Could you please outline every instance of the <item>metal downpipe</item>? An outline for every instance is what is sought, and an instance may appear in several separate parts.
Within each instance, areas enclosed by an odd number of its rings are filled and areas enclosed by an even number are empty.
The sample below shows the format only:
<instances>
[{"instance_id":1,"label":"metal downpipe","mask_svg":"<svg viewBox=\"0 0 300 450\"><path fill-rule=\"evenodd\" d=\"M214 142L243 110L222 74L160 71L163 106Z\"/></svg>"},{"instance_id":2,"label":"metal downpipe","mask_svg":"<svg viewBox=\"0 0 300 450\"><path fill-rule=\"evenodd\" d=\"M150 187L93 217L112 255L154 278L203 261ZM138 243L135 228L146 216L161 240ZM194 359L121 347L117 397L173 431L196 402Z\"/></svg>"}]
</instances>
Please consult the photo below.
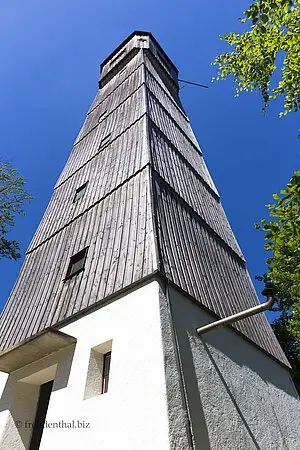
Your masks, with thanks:
<instances>
[{"instance_id":1,"label":"metal downpipe","mask_svg":"<svg viewBox=\"0 0 300 450\"><path fill-rule=\"evenodd\" d=\"M271 309L276 299L274 298L275 293L275 289L271 283L266 283L265 289L262 291L262 295L267 296L267 301L264 303L248 309L225 318L201 327L196 329L196 334L201 335L217 328L231 324L243 319L254 315L269 309Z\"/></svg>"}]
</instances>

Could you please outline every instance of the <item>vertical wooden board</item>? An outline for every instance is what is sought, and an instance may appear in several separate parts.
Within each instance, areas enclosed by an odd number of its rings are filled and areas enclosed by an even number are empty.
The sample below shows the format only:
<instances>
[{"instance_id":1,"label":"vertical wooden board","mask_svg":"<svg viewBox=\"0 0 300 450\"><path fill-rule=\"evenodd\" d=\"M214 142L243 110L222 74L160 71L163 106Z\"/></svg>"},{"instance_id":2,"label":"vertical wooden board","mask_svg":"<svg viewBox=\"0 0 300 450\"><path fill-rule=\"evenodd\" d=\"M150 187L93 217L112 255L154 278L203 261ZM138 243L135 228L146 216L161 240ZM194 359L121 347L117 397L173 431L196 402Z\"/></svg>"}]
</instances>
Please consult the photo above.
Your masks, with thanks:
<instances>
[{"instance_id":1,"label":"vertical wooden board","mask_svg":"<svg viewBox=\"0 0 300 450\"><path fill-rule=\"evenodd\" d=\"M99 293L100 297L103 298L110 294L107 292L112 293L112 285L115 283L110 279L110 275L113 275L112 269L114 250L118 238L117 236L119 231L118 229L118 225L120 214L120 209L122 202L122 195L123 187L115 192L113 197L112 218L110 223L109 232L108 244L106 248L106 252L105 265L104 269L102 273L102 288Z\"/></svg>"},{"instance_id":2,"label":"vertical wooden board","mask_svg":"<svg viewBox=\"0 0 300 450\"><path fill-rule=\"evenodd\" d=\"M110 266L109 268L106 288L105 292L105 296L109 296L115 292L116 280L117 271L120 263L119 261L121 253L121 246L124 228L125 228L125 220L126 196L126 187L123 187L120 193L120 197L118 201L119 210L117 211L116 220L116 226L113 246Z\"/></svg>"},{"instance_id":3,"label":"vertical wooden board","mask_svg":"<svg viewBox=\"0 0 300 450\"><path fill-rule=\"evenodd\" d=\"M157 211L157 216L159 223L158 229L160 233L159 236L159 245L161 248L161 253L164 258L162 266L164 269L164 273L170 278L178 285L181 286L180 280L175 261L173 253L176 249L172 248L172 240L168 238L172 238L172 233L165 235L165 230L168 230L170 226L167 214L165 211L167 201L165 191L161 189L159 185L158 180L154 178L155 184L155 193L156 197L155 202L158 206Z\"/></svg>"},{"instance_id":4,"label":"vertical wooden board","mask_svg":"<svg viewBox=\"0 0 300 450\"><path fill-rule=\"evenodd\" d=\"M98 106L98 104L104 100L114 92L117 88L121 86L126 79L133 73L137 70L138 67L142 64L143 60L141 52L139 52L126 64L125 71L122 67L122 72L118 74L114 77L99 90L94 101L91 106L88 112L89 113Z\"/></svg>"},{"instance_id":5,"label":"vertical wooden board","mask_svg":"<svg viewBox=\"0 0 300 450\"><path fill-rule=\"evenodd\" d=\"M153 75L160 84L162 86L170 92L176 102L182 107L180 100L178 96L178 83L174 82L174 80L170 75L163 67L160 63L151 52L146 50L144 53L145 55L145 64L150 73Z\"/></svg>"},{"instance_id":6,"label":"vertical wooden board","mask_svg":"<svg viewBox=\"0 0 300 450\"><path fill-rule=\"evenodd\" d=\"M145 107L143 99L143 91L144 87L140 86L129 98L122 103L106 117L106 119L99 124L76 144L56 185L56 188L65 181L85 164L99 151L99 147L102 139L111 133L110 138L110 143L124 132L129 127L140 118L142 117L145 112Z\"/></svg>"},{"instance_id":7,"label":"vertical wooden board","mask_svg":"<svg viewBox=\"0 0 300 450\"><path fill-rule=\"evenodd\" d=\"M147 70L146 76L146 80L147 88L151 93L156 102L158 102L163 109L168 113L180 128L185 135L192 141L195 147L199 149L199 145L191 128L188 118L174 100L171 95L168 95L151 74Z\"/></svg>"},{"instance_id":8,"label":"vertical wooden board","mask_svg":"<svg viewBox=\"0 0 300 450\"><path fill-rule=\"evenodd\" d=\"M124 185L123 193L126 204L124 212L124 219L120 251L119 262L118 267L116 273L115 288L116 292L128 283L126 276L126 272L128 257L128 251L130 244L129 240L130 234L131 219L133 207L133 185L132 180Z\"/></svg>"},{"instance_id":9,"label":"vertical wooden board","mask_svg":"<svg viewBox=\"0 0 300 450\"><path fill-rule=\"evenodd\" d=\"M165 218L161 222L159 239L164 259L163 262L170 270L168 277L204 305L221 316L226 316L250 306L258 304L257 298L248 277L244 262L231 250L211 233L193 212L192 208L188 207L166 186L159 184L160 196L165 198L164 203L158 200L158 214L160 219ZM252 321L238 323L234 326L246 336L257 344L279 357L281 350L275 336L271 334L262 322L253 317ZM247 289L253 293L246 301ZM208 280L205 289L205 283L201 285L202 280ZM281 352L281 361L286 360ZM186 247L187 249L183 255L182 250ZM185 283L182 282L183 276Z\"/></svg>"},{"instance_id":10,"label":"vertical wooden board","mask_svg":"<svg viewBox=\"0 0 300 450\"><path fill-rule=\"evenodd\" d=\"M140 169L147 163L144 152L143 121L139 120L135 124L101 152L91 161L72 177L56 189L45 214L35 234L28 251L32 251L35 247L39 245L78 216L91 207L102 198L125 181ZM73 201L76 189L88 180L88 185L85 195L78 201L74 203ZM60 208L63 203L65 208ZM142 138L138 138L141 134Z\"/></svg>"},{"instance_id":11,"label":"vertical wooden board","mask_svg":"<svg viewBox=\"0 0 300 450\"><path fill-rule=\"evenodd\" d=\"M129 285L133 282L134 274L134 264L135 250L137 237L138 215L139 199L140 185L138 177L135 177L128 182L132 185L132 201L131 214L128 221L129 232L127 257L126 266L124 277L123 285Z\"/></svg>"},{"instance_id":12,"label":"vertical wooden board","mask_svg":"<svg viewBox=\"0 0 300 450\"><path fill-rule=\"evenodd\" d=\"M136 40L134 36L132 36L134 37L127 42L118 50L117 54L112 57L108 62L101 66L102 68L101 75L101 79L102 79L108 76L108 73L112 71L115 72L115 70L123 60L128 61L128 57L130 62L130 55L136 53L132 51L134 50L136 46ZM138 51L138 49L135 50Z\"/></svg>"},{"instance_id":13,"label":"vertical wooden board","mask_svg":"<svg viewBox=\"0 0 300 450\"><path fill-rule=\"evenodd\" d=\"M49 308L51 304L51 300L52 292L54 291L56 282L61 281L59 264L51 264L48 256L47 258L48 270L46 274L46 282L42 284L40 291L34 295L39 299L38 304L34 312L30 319L30 326L26 331L26 335L34 335L39 330L44 328L45 320ZM57 241L56 245L53 249L53 254L51 251L51 259L54 261L61 261L63 255L64 241L64 231ZM46 248L51 248L51 246L47 244Z\"/></svg>"},{"instance_id":14,"label":"vertical wooden board","mask_svg":"<svg viewBox=\"0 0 300 450\"><path fill-rule=\"evenodd\" d=\"M244 258L233 234L223 209L219 201L219 198L214 195L211 190L199 175L187 164L185 159L177 152L164 140L162 136L156 136L152 142L151 149L155 170L194 210L239 256Z\"/></svg>"},{"instance_id":15,"label":"vertical wooden board","mask_svg":"<svg viewBox=\"0 0 300 450\"><path fill-rule=\"evenodd\" d=\"M35 255L32 261L32 270L27 272L27 276L24 280L21 293L22 297L21 303L14 318L14 322L10 332L12 332L16 340L19 341L23 339L27 332L28 326L30 326L32 314L35 312L39 305L40 299L40 293L46 280L46 276L49 270L49 261L51 257L51 253L48 248L46 251L40 255ZM24 302L23 298L27 299L27 302ZM30 282L27 281L29 277Z\"/></svg>"},{"instance_id":16,"label":"vertical wooden board","mask_svg":"<svg viewBox=\"0 0 300 450\"><path fill-rule=\"evenodd\" d=\"M120 105L130 97L143 83L142 78L142 67L141 65L133 72L120 84L107 96L101 99L96 107L88 114L74 145L86 136L94 127L98 125L99 119L103 121ZM102 115L104 117L101 119Z\"/></svg>"},{"instance_id":17,"label":"vertical wooden board","mask_svg":"<svg viewBox=\"0 0 300 450\"><path fill-rule=\"evenodd\" d=\"M139 190L138 201L137 222L136 243L135 247L134 266L133 282L137 281L143 277L144 252L145 244L145 229L146 225L147 203L147 181L149 177L148 171L145 170L139 174Z\"/></svg>"}]
</instances>

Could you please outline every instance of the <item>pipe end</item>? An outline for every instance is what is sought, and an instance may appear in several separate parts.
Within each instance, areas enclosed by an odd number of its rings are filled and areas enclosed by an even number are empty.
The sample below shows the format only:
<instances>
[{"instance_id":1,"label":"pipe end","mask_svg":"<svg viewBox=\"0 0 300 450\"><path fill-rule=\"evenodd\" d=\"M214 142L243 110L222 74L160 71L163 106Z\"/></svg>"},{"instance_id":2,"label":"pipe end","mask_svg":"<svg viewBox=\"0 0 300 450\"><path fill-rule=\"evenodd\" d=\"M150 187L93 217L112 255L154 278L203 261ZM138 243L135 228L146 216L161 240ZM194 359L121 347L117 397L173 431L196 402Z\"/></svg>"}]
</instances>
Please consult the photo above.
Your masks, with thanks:
<instances>
[{"instance_id":1,"label":"pipe end","mask_svg":"<svg viewBox=\"0 0 300 450\"><path fill-rule=\"evenodd\" d=\"M262 292L262 295L268 297L274 297L276 293L276 290L274 284L270 282L266 282L265 285L265 286Z\"/></svg>"}]
</instances>

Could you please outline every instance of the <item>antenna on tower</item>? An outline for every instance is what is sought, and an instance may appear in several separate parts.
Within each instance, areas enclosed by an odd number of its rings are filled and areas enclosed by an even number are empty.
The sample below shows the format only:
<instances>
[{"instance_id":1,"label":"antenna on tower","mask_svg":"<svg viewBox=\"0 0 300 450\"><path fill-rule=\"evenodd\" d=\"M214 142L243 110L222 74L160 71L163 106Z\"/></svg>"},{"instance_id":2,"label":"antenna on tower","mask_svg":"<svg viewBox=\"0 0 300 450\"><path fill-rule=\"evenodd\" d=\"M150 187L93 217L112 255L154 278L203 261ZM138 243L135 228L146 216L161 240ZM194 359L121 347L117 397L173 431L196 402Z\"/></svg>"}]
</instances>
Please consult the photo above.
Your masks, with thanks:
<instances>
[{"instance_id":1,"label":"antenna on tower","mask_svg":"<svg viewBox=\"0 0 300 450\"><path fill-rule=\"evenodd\" d=\"M181 82L197 86L205 88L209 88L209 86L193 82L180 79L177 80L180 82Z\"/></svg>"}]
</instances>

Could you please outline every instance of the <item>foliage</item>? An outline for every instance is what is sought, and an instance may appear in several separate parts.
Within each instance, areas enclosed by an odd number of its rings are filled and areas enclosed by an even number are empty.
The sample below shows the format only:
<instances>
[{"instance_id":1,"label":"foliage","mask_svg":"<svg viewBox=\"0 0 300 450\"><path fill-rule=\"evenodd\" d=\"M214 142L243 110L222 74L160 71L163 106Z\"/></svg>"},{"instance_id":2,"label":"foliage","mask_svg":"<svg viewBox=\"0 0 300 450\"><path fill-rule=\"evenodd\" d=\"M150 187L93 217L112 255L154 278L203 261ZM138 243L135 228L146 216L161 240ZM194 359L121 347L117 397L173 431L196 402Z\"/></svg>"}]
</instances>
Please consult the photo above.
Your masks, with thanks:
<instances>
[{"instance_id":1,"label":"foliage","mask_svg":"<svg viewBox=\"0 0 300 450\"><path fill-rule=\"evenodd\" d=\"M278 194L273 195L275 203L267 205L271 220L262 219L261 224L255 224L256 228L262 228L266 233L265 238L266 242L265 246L266 250L271 251L273 255L266 260L269 271L267 276L272 279L277 290L278 300L280 309L288 311L299 301L300 297L300 170L293 175L293 176L285 189Z\"/></svg>"},{"instance_id":2,"label":"foliage","mask_svg":"<svg viewBox=\"0 0 300 450\"><path fill-rule=\"evenodd\" d=\"M297 343L294 338L294 335L290 332L292 320L291 314L284 311L279 318L275 319L272 324L272 327L283 349L291 364L292 368L292 376L298 391L300 394L300 356L299 347Z\"/></svg>"},{"instance_id":3,"label":"foliage","mask_svg":"<svg viewBox=\"0 0 300 450\"><path fill-rule=\"evenodd\" d=\"M219 55L213 63L219 67L217 79L226 79L229 75L233 75L236 95L243 91L260 91L265 109L269 105L269 100L279 97L283 98L283 110L279 115L285 115L289 112L298 111L300 103L300 0L260 0L253 3L244 13L244 17L238 20L243 23L252 23L251 29L241 34L231 33L220 37L234 47L233 51ZM283 61L281 68L281 77L275 87L271 88L272 76L276 68L276 63L280 60L282 55Z\"/></svg>"},{"instance_id":4,"label":"foliage","mask_svg":"<svg viewBox=\"0 0 300 450\"><path fill-rule=\"evenodd\" d=\"M264 237L266 241L265 248L273 253L268 259L267 257L268 273L263 277L256 277L272 280L277 291L277 297L278 309L283 312L280 317L273 322L272 326L278 339L290 362L292 367L292 376L299 392L300 392L300 170L293 175L285 190L273 195L275 203L268 205L269 212L271 220L262 219L261 224L255 223L256 228L262 228L266 233Z\"/></svg>"},{"instance_id":5,"label":"foliage","mask_svg":"<svg viewBox=\"0 0 300 450\"><path fill-rule=\"evenodd\" d=\"M242 24L252 24L243 34L231 33L220 37L233 47L232 51L218 55L213 64L218 65L218 74L216 80L225 79L232 74L237 97L243 91L255 91L260 92L263 102L263 110L265 111L270 101L280 97L283 101L283 106L280 117L290 112L297 112L300 106L300 0L259 0L253 2L240 20ZM270 220L263 219L260 224L255 224L256 228L261 228L265 231L266 249L271 252L271 256L267 258L268 272L265 277L273 282L277 290L278 308L281 312L281 316L273 322L272 326L293 367L293 377L299 391L300 388L300 204L300 170L293 175L285 190L273 195L275 203L268 205ZM278 63L281 67L280 77L274 76Z\"/></svg>"},{"instance_id":6,"label":"foliage","mask_svg":"<svg viewBox=\"0 0 300 450\"><path fill-rule=\"evenodd\" d=\"M25 181L18 173L16 169L12 168L10 163L6 162L2 162L0 165L0 259L4 257L15 260L21 256L19 252L20 247L18 242L14 240L8 240L7 235L15 223L15 218L16 214L24 215L23 204L30 200L31 196L24 190Z\"/></svg>"},{"instance_id":7,"label":"foliage","mask_svg":"<svg viewBox=\"0 0 300 450\"><path fill-rule=\"evenodd\" d=\"M273 195L275 203L267 205L269 210L270 220L262 219L261 224L255 223L256 228L262 228L266 233L264 237L266 241L265 246L266 250L271 251L272 255L267 259L268 269L267 278L272 280L277 291L278 305L280 310L289 315L288 327L288 331L294 339L298 346L298 350L300 350L300 170L293 175L293 176L285 189L278 194Z\"/></svg>"}]
</instances>

